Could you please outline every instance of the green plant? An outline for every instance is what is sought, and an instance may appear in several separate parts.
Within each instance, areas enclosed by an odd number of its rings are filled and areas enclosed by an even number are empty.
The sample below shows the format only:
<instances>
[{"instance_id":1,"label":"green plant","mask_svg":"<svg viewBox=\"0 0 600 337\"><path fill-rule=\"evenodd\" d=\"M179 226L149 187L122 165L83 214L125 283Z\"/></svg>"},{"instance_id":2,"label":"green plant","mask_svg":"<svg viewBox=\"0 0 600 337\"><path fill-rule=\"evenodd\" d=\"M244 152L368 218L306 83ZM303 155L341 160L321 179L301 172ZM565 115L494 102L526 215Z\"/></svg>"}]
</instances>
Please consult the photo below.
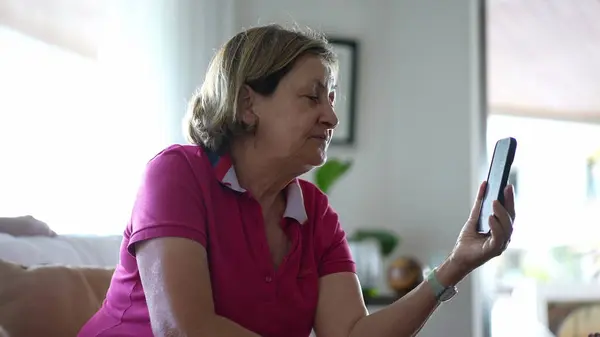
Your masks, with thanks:
<instances>
[{"instance_id":1,"label":"green plant","mask_svg":"<svg viewBox=\"0 0 600 337\"><path fill-rule=\"evenodd\" d=\"M344 161L336 158L332 158L327 160L327 162L315 170L315 184L320 188L323 193L328 194L332 186L349 170L352 165L352 161Z\"/></svg>"}]
</instances>

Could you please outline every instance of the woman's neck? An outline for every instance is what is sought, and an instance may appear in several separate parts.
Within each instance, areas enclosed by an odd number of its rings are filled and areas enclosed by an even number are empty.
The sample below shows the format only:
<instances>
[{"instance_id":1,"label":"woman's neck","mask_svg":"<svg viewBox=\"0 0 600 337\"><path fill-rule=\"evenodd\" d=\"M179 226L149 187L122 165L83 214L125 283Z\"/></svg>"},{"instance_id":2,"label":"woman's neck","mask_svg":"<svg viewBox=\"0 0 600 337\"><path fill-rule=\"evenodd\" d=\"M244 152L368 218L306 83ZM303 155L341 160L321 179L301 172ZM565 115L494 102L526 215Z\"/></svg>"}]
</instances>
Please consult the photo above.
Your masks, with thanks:
<instances>
[{"instance_id":1,"label":"woman's neck","mask_svg":"<svg viewBox=\"0 0 600 337\"><path fill-rule=\"evenodd\" d=\"M230 153L232 160L240 186L249 191L254 198L260 203L263 209L270 208L275 202L277 198L285 188L297 175L291 168L288 161L271 157L244 142L240 141L231 145L230 149Z\"/></svg>"}]
</instances>

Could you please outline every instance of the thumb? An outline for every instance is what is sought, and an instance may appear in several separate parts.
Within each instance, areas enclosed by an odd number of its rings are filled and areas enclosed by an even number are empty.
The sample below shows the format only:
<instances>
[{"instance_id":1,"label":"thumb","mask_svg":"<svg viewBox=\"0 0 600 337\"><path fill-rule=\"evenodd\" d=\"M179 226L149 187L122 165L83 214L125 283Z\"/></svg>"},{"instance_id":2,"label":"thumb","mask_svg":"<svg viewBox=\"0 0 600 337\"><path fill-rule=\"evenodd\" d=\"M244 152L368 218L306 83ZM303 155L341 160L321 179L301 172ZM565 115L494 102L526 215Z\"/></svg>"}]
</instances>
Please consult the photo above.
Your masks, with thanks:
<instances>
[{"instance_id":1,"label":"thumb","mask_svg":"<svg viewBox=\"0 0 600 337\"><path fill-rule=\"evenodd\" d=\"M470 213L467 223L468 223L468 227L473 227L474 230L477 226L478 220L480 214L481 208L481 204L483 200L486 191L487 183L486 181L483 181L480 185L478 192Z\"/></svg>"}]
</instances>

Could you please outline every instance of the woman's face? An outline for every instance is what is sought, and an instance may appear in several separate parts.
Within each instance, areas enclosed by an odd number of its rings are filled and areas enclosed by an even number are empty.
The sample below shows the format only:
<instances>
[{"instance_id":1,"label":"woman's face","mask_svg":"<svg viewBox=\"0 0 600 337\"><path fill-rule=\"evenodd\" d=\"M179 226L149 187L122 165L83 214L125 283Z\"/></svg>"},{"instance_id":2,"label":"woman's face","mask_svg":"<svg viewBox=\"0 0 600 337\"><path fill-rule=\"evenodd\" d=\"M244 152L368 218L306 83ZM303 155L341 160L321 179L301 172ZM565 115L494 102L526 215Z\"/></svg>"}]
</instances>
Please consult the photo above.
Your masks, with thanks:
<instances>
[{"instance_id":1,"label":"woman's face","mask_svg":"<svg viewBox=\"0 0 600 337\"><path fill-rule=\"evenodd\" d=\"M334 130L338 123L338 119L334 111L333 105L335 100L334 81L326 64L317 56L307 55L298 59L291 71L282 78L274 93L267 97L251 92L246 97L248 103L244 104L243 116L256 119L257 127L254 136L255 145L265 152L266 156L289 160L305 169L309 169L323 164L326 159L326 152Z\"/></svg>"}]
</instances>

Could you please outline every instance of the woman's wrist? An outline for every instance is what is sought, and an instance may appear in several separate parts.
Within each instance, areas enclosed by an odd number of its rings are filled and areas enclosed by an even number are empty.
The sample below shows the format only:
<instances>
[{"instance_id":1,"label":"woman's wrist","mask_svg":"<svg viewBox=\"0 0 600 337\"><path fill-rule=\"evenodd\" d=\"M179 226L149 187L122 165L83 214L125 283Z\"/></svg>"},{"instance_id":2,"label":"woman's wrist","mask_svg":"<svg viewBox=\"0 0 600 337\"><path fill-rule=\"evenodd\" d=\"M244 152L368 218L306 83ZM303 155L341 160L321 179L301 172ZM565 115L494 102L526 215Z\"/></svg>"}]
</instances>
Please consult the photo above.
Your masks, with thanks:
<instances>
[{"instance_id":1,"label":"woman's wrist","mask_svg":"<svg viewBox=\"0 0 600 337\"><path fill-rule=\"evenodd\" d=\"M470 271L464 265L457 261L451 256L450 256L439 266L436 269L436 276L439 281L442 285L447 287L456 285L469 274Z\"/></svg>"}]
</instances>

